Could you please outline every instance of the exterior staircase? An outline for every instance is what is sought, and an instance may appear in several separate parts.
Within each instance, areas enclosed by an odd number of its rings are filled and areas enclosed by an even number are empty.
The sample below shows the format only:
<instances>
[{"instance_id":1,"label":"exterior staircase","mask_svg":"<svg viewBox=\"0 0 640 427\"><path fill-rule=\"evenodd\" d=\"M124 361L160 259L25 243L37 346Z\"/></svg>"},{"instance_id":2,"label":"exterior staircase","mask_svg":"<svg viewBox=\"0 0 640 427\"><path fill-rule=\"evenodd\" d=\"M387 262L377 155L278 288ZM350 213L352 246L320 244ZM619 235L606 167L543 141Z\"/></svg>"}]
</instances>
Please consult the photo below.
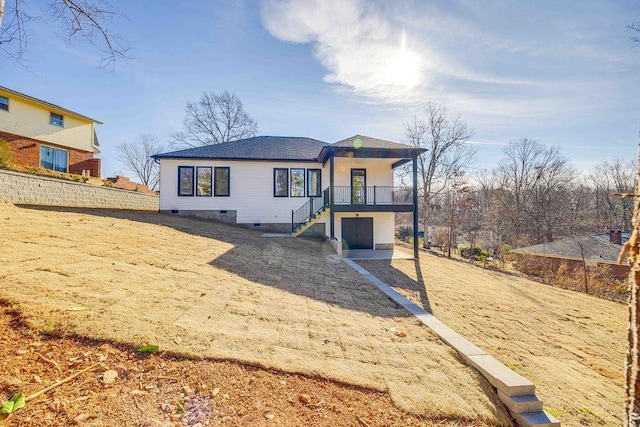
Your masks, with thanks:
<instances>
[{"instance_id":1,"label":"exterior staircase","mask_svg":"<svg viewBox=\"0 0 640 427\"><path fill-rule=\"evenodd\" d=\"M316 214L306 222L297 226L292 232L292 237L297 237L309 228L314 224L322 217L326 215L330 211L330 207L326 207Z\"/></svg>"},{"instance_id":2,"label":"exterior staircase","mask_svg":"<svg viewBox=\"0 0 640 427\"><path fill-rule=\"evenodd\" d=\"M297 237L309 228L330 211L330 193L327 188L320 196L314 197L310 197L308 201L296 211L292 211L292 237Z\"/></svg>"}]
</instances>

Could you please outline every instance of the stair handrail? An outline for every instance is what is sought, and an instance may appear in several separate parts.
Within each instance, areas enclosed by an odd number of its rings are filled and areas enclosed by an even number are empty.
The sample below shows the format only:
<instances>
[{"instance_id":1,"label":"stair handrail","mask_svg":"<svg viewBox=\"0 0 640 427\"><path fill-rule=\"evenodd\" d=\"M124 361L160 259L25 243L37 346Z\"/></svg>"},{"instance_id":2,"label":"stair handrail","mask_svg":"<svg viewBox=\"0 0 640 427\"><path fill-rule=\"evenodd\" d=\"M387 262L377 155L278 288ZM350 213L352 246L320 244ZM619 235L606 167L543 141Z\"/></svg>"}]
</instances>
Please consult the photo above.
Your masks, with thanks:
<instances>
[{"instance_id":1,"label":"stair handrail","mask_svg":"<svg viewBox=\"0 0 640 427\"><path fill-rule=\"evenodd\" d=\"M307 202L303 204L298 210L292 210L292 234L297 229L312 219L330 204L330 196L329 187L322 192L321 196L311 196Z\"/></svg>"}]
</instances>

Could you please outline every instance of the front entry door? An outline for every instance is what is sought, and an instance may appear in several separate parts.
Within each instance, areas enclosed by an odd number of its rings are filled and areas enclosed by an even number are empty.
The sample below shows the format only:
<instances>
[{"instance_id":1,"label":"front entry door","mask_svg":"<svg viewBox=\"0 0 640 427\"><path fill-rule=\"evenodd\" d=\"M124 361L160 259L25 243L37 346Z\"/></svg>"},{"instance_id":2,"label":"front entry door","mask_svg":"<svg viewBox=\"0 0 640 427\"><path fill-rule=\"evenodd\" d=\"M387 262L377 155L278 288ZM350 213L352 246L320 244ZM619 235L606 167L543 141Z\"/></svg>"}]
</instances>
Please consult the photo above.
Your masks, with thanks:
<instances>
[{"instance_id":1,"label":"front entry door","mask_svg":"<svg viewBox=\"0 0 640 427\"><path fill-rule=\"evenodd\" d=\"M355 218L342 218L342 246L344 250L361 249L373 249L373 218L367 217L363 218L357 217Z\"/></svg>"},{"instance_id":2,"label":"front entry door","mask_svg":"<svg viewBox=\"0 0 640 427\"><path fill-rule=\"evenodd\" d=\"M351 169L351 191L352 197L351 204L366 204L366 169Z\"/></svg>"}]
</instances>

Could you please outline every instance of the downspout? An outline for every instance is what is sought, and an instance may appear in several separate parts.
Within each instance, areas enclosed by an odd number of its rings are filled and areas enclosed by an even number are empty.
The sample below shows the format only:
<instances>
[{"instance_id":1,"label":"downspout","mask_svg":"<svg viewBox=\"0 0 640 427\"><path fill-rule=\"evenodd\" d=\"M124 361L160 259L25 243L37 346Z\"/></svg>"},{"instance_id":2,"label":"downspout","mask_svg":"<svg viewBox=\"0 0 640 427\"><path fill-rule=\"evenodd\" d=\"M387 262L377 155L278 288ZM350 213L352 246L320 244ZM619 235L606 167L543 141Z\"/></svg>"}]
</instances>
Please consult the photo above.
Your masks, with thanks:
<instances>
[{"instance_id":1,"label":"downspout","mask_svg":"<svg viewBox=\"0 0 640 427\"><path fill-rule=\"evenodd\" d=\"M414 234L413 238L414 254L414 259L419 259L418 231L418 191L417 186L418 182L417 165L417 153L414 153L412 157L413 157L413 228ZM425 231L424 239L428 239L428 230Z\"/></svg>"},{"instance_id":2,"label":"downspout","mask_svg":"<svg viewBox=\"0 0 640 427\"><path fill-rule=\"evenodd\" d=\"M155 163L159 165L160 167L159 175L161 172L161 163L159 159L155 157L152 157ZM158 179L158 191L160 194L160 187L161 181L162 180ZM160 213L160 202L158 205L158 213Z\"/></svg>"}]
</instances>

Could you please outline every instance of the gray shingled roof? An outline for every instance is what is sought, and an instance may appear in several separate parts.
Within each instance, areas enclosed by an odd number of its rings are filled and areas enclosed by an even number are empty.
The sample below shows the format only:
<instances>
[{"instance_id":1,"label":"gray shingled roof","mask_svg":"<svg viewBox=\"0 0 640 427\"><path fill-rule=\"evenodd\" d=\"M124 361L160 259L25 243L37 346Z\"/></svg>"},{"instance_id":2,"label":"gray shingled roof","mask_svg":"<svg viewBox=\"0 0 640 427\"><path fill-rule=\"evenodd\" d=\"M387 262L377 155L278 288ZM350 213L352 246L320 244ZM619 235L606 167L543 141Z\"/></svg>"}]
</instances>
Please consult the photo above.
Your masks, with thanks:
<instances>
[{"instance_id":1,"label":"gray shingled roof","mask_svg":"<svg viewBox=\"0 0 640 427\"><path fill-rule=\"evenodd\" d=\"M608 234L598 234L594 235L560 240L552 242L516 249L511 252L516 253L551 257L581 259L581 254L580 243L582 243L585 259L612 262L616 262L622 248L622 245L610 244L610 239ZM622 233L622 240L624 244L629 238L629 233Z\"/></svg>"},{"instance_id":2,"label":"gray shingled roof","mask_svg":"<svg viewBox=\"0 0 640 427\"><path fill-rule=\"evenodd\" d=\"M356 135L332 144L330 145L334 147L357 148L368 148L391 149L408 149L415 148L407 145L360 135Z\"/></svg>"},{"instance_id":3,"label":"gray shingled roof","mask_svg":"<svg viewBox=\"0 0 640 427\"><path fill-rule=\"evenodd\" d=\"M319 140L303 137L259 136L229 142L159 154L151 157L160 159L165 158L174 158L195 159L199 158L237 160L273 160L304 161L316 161L322 148L328 144Z\"/></svg>"},{"instance_id":4,"label":"gray shingled roof","mask_svg":"<svg viewBox=\"0 0 640 427\"><path fill-rule=\"evenodd\" d=\"M330 144L314 139L303 137L262 136L255 137L223 143L187 149L166 153L159 154L151 157L158 159L168 158L183 159L216 159L239 160L274 160L297 161L318 161L322 151L325 147L374 149L368 151L389 150L415 150L422 152L426 150L397 143L360 135L355 136ZM327 154L326 149L323 155Z\"/></svg>"}]
</instances>

